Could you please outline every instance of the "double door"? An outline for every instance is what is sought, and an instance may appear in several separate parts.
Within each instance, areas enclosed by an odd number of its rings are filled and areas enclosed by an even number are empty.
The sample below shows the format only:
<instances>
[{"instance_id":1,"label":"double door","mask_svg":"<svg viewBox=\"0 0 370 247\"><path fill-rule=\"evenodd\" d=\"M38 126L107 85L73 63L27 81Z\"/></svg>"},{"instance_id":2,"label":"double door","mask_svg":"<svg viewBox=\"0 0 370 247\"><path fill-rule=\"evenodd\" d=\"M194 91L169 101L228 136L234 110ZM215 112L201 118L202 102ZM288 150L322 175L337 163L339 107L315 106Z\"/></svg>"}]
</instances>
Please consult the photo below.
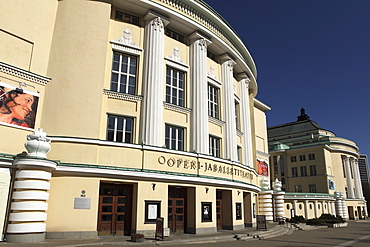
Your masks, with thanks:
<instances>
[{"instance_id":1,"label":"double door","mask_svg":"<svg viewBox=\"0 0 370 247\"><path fill-rule=\"evenodd\" d=\"M132 186L126 185L105 184L101 184L99 200L98 230L99 235L112 235L110 236L129 234L131 226L131 206Z\"/></svg>"},{"instance_id":2,"label":"double door","mask_svg":"<svg viewBox=\"0 0 370 247\"><path fill-rule=\"evenodd\" d=\"M184 233L185 228L186 224L186 188L182 188L171 187L169 188L168 205L168 228L170 228L171 233Z\"/></svg>"}]
</instances>

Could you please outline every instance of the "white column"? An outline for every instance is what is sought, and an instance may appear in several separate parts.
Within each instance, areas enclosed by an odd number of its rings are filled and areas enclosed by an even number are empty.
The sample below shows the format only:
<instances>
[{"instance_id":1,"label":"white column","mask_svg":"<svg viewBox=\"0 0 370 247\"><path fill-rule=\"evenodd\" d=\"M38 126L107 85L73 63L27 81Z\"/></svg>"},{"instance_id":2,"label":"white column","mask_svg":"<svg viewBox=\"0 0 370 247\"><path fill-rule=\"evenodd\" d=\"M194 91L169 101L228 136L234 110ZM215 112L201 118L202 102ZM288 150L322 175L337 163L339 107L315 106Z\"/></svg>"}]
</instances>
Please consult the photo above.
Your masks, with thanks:
<instances>
[{"instance_id":1,"label":"white column","mask_svg":"<svg viewBox=\"0 0 370 247\"><path fill-rule=\"evenodd\" d=\"M298 216L298 213L297 210L298 212L297 207L297 200L293 200L293 206L294 212L294 216Z\"/></svg>"},{"instance_id":2,"label":"white column","mask_svg":"<svg viewBox=\"0 0 370 247\"><path fill-rule=\"evenodd\" d=\"M358 161L356 159L352 159L351 161L354 175L355 189L355 198L359 199L363 199L363 192L361 183L361 179L358 165Z\"/></svg>"},{"instance_id":3,"label":"white column","mask_svg":"<svg viewBox=\"0 0 370 247\"><path fill-rule=\"evenodd\" d=\"M308 200L304 200L304 207L305 215L305 219L309 219L309 201Z\"/></svg>"},{"instance_id":4,"label":"white column","mask_svg":"<svg viewBox=\"0 0 370 247\"><path fill-rule=\"evenodd\" d=\"M326 214L325 209L324 201L321 201L322 213L324 214L325 212Z\"/></svg>"},{"instance_id":5,"label":"white column","mask_svg":"<svg viewBox=\"0 0 370 247\"><path fill-rule=\"evenodd\" d=\"M315 218L316 218L320 217L318 215L318 202L316 199L314 202L314 210Z\"/></svg>"},{"instance_id":6,"label":"white column","mask_svg":"<svg viewBox=\"0 0 370 247\"><path fill-rule=\"evenodd\" d=\"M144 73L143 78L143 95L141 139L144 144L156 146L163 146L164 142L162 135L163 123L163 109L165 72L164 74L164 28L169 22L168 20L152 12L148 12L145 18L146 22L145 29Z\"/></svg>"},{"instance_id":7,"label":"white column","mask_svg":"<svg viewBox=\"0 0 370 247\"><path fill-rule=\"evenodd\" d=\"M352 173L351 171L349 157L347 156L343 156L343 157L345 161L346 176L347 180L347 186L348 198L354 198L354 192L352 180Z\"/></svg>"},{"instance_id":8,"label":"white column","mask_svg":"<svg viewBox=\"0 0 370 247\"><path fill-rule=\"evenodd\" d=\"M191 66L190 75L191 91L192 96L191 98L192 102L191 109L192 107L191 118L191 151L198 153L209 154L209 142L208 119L208 94L207 71L207 45L212 42L196 32L189 36L191 45L190 46L190 68Z\"/></svg>"},{"instance_id":9,"label":"white column","mask_svg":"<svg viewBox=\"0 0 370 247\"><path fill-rule=\"evenodd\" d=\"M241 131L243 132L242 141L243 142L242 157L243 163L248 166L253 166L254 164L253 157L251 128L250 111L250 105L249 90L250 80L246 74L247 73L242 73L238 75L239 85L240 83L241 101L240 108L241 108L240 112L242 123L242 127Z\"/></svg>"},{"instance_id":10,"label":"white column","mask_svg":"<svg viewBox=\"0 0 370 247\"><path fill-rule=\"evenodd\" d=\"M222 76L223 92L224 100L223 102L225 126L225 158L234 161L238 161L237 154L236 130L235 107L234 86L233 79L234 81L233 72L233 68L236 63L232 59L231 57L226 54L220 57L222 65Z\"/></svg>"},{"instance_id":11,"label":"white column","mask_svg":"<svg viewBox=\"0 0 370 247\"><path fill-rule=\"evenodd\" d=\"M331 201L329 201L327 202L328 212L329 214L333 214L332 210Z\"/></svg>"},{"instance_id":12,"label":"white column","mask_svg":"<svg viewBox=\"0 0 370 247\"><path fill-rule=\"evenodd\" d=\"M331 213L332 215L336 215L336 213L335 202L331 202Z\"/></svg>"},{"instance_id":13,"label":"white column","mask_svg":"<svg viewBox=\"0 0 370 247\"><path fill-rule=\"evenodd\" d=\"M28 152L28 157L16 159L13 165L17 168L13 189L12 200L10 208L11 212L9 215L9 222L7 229L7 242L41 242L45 240L45 236L47 215L50 185L52 170L56 168L56 163L46 159L46 154L50 149L50 140L46 137L46 133L40 129L32 135L27 136L28 140L25 145Z\"/></svg>"}]
</instances>

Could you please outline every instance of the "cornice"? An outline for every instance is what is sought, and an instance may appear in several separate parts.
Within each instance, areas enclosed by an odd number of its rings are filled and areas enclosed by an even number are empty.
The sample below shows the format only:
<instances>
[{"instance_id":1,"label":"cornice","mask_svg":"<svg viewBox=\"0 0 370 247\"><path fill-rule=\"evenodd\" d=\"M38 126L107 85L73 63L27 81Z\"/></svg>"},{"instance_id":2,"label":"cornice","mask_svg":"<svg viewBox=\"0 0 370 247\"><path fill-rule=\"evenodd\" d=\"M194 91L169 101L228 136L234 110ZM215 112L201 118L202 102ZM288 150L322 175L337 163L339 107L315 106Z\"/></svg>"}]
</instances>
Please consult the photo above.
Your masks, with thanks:
<instances>
[{"instance_id":1,"label":"cornice","mask_svg":"<svg viewBox=\"0 0 370 247\"><path fill-rule=\"evenodd\" d=\"M51 79L22 69L9 65L5 63L0 62L0 72L2 72L10 75L15 76L19 78L45 86Z\"/></svg>"}]
</instances>

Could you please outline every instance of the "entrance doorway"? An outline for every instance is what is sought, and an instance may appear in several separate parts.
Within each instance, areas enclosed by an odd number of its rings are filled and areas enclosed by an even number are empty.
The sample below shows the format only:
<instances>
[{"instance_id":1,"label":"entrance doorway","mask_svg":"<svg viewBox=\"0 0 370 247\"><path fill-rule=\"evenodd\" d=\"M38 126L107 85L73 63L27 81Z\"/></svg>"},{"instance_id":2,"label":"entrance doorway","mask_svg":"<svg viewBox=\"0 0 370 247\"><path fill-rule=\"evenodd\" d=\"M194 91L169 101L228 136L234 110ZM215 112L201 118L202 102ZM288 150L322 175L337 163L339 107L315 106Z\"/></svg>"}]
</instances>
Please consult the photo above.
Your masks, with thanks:
<instances>
[{"instance_id":1,"label":"entrance doorway","mask_svg":"<svg viewBox=\"0 0 370 247\"><path fill-rule=\"evenodd\" d=\"M132 185L116 184L101 183L100 187L99 200L98 223L98 235L103 236L111 236L129 234L131 229L131 213L132 189Z\"/></svg>"},{"instance_id":2,"label":"entrance doorway","mask_svg":"<svg viewBox=\"0 0 370 247\"><path fill-rule=\"evenodd\" d=\"M187 194L187 190L186 188L176 187L169 187L168 202L168 228L170 229L171 233L184 233L184 230L186 226L186 208L187 204L186 202Z\"/></svg>"}]
</instances>

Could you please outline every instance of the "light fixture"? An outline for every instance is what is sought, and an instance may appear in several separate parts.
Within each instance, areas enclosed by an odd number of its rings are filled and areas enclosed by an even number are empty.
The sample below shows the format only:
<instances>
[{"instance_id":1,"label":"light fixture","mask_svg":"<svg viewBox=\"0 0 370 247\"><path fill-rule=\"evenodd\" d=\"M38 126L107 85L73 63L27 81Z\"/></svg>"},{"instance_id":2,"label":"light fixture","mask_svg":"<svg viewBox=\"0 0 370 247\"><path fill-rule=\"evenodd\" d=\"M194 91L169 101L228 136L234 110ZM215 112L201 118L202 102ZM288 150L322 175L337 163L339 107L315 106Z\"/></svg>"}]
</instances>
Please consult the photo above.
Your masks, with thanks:
<instances>
[{"instance_id":1,"label":"light fixture","mask_svg":"<svg viewBox=\"0 0 370 247\"><path fill-rule=\"evenodd\" d=\"M241 192L239 190L237 191L238 195L239 196Z\"/></svg>"},{"instance_id":2,"label":"light fixture","mask_svg":"<svg viewBox=\"0 0 370 247\"><path fill-rule=\"evenodd\" d=\"M208 193L209 189L207 186L205 189L206 193Z\"/></svg>"},{"instance_id":3,"label":"light fixture","mask_svg":"<svg viewBox=\"0 0 370 247\"><path fill-rule=\"evenodd\" d=\"M156 185L156 183L152 183L152 188L154 192Z\"/></svg>"}]
</instances>

